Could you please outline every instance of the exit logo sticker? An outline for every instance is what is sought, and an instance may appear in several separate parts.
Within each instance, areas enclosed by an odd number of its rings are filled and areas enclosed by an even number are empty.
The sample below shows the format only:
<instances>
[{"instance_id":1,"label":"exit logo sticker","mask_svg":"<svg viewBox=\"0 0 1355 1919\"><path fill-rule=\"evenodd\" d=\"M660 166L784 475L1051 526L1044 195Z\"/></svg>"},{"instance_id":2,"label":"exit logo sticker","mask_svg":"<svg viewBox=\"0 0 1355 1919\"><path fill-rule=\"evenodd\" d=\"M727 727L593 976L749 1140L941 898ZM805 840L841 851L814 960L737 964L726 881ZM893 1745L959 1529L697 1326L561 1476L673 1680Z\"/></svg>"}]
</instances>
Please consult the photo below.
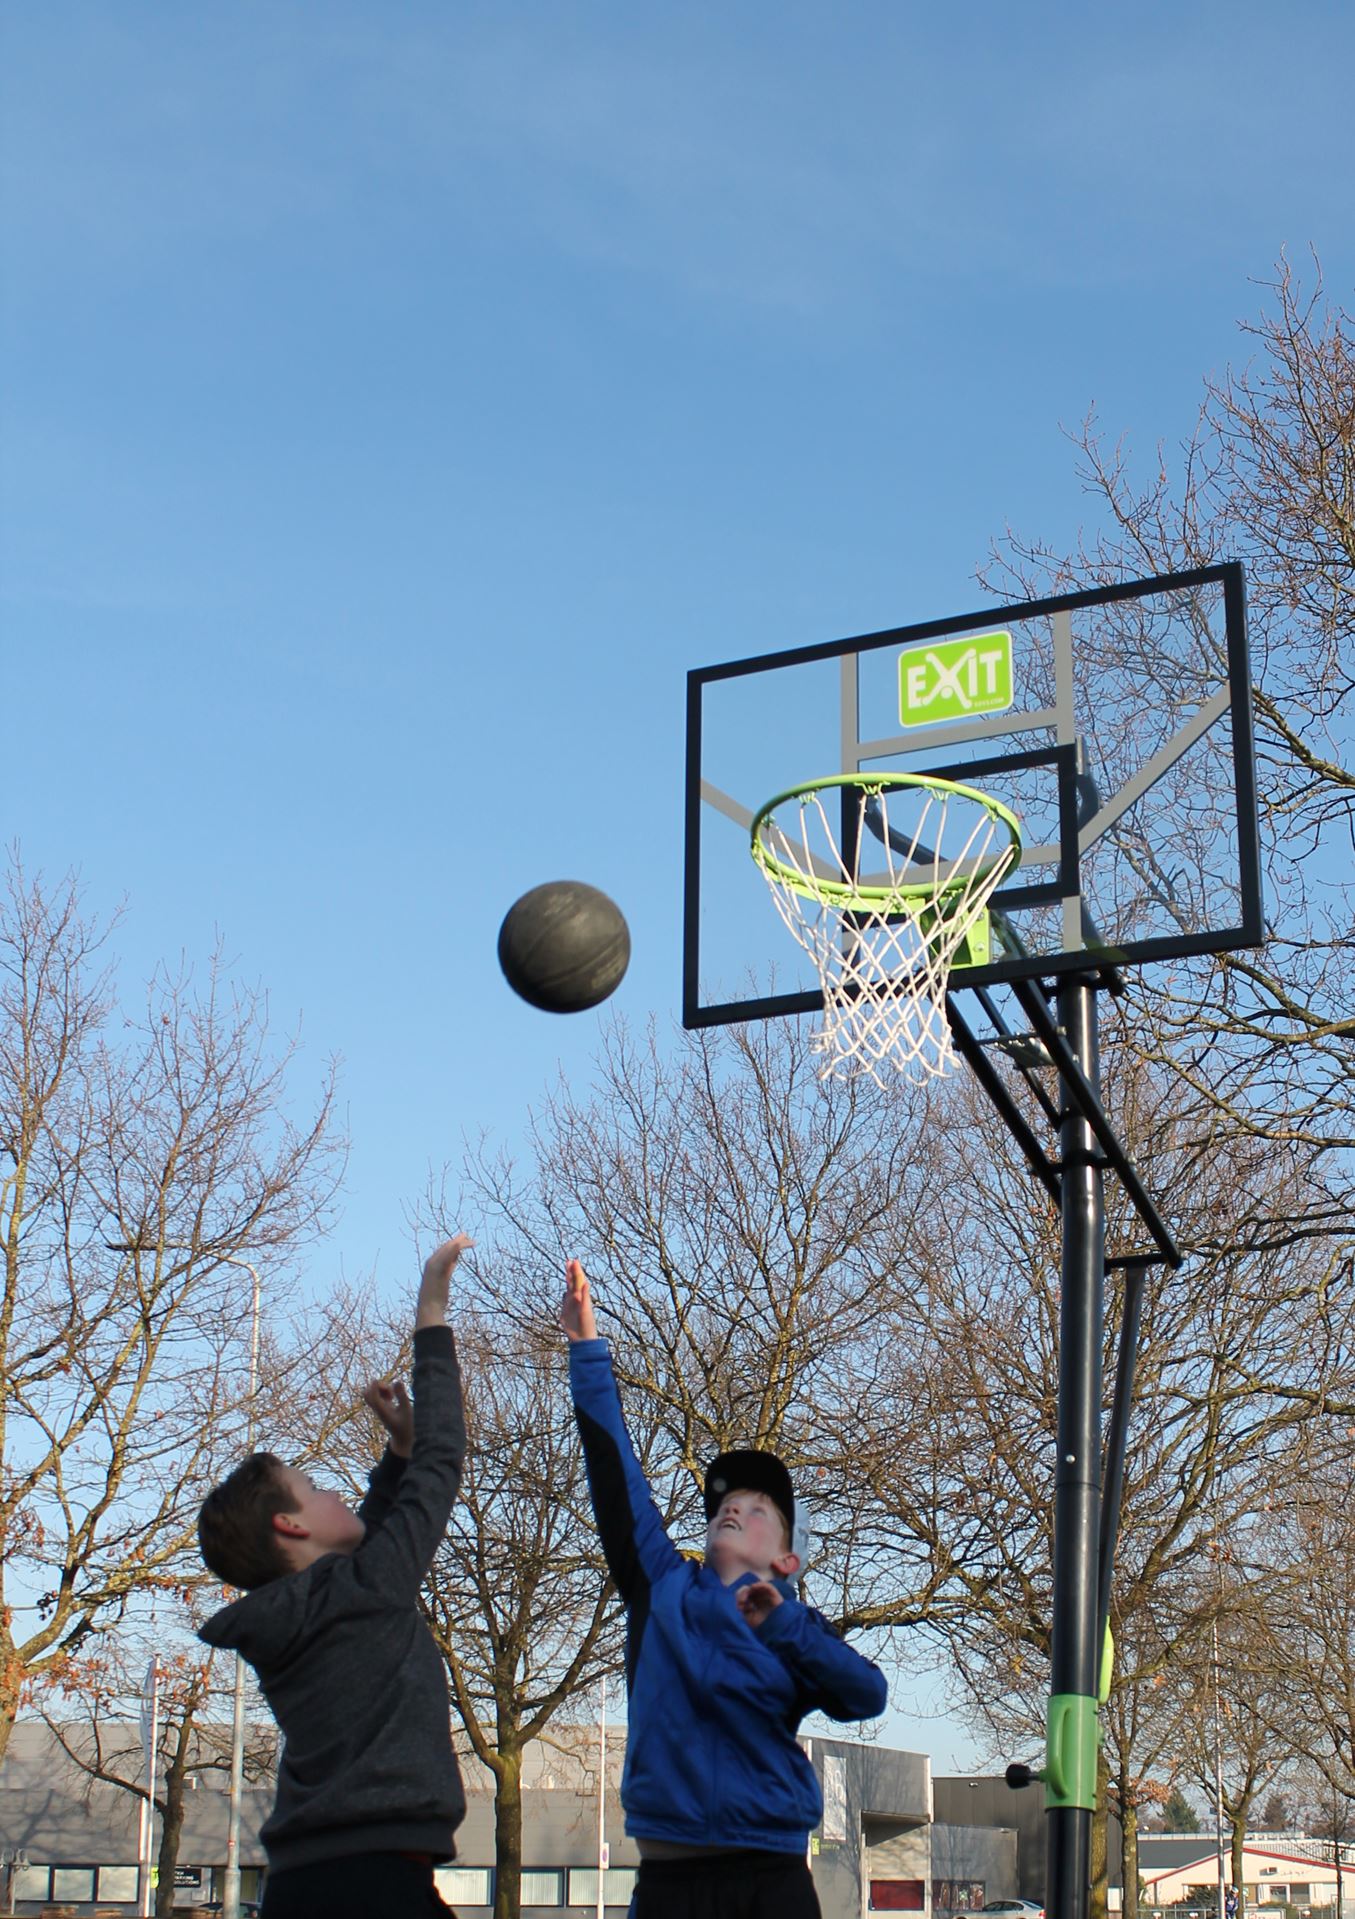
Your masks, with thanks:
<instances>
[{"instance_id":1,"label":"exit logo sticker","mask_svg":"<svg viewBox=\"0 0 1355 1919\"><path fill-rule=\"evenodd\" d=\"M961 639L921 645L902 653L899 660L900 720L904 728L955 720L1005 710L1013 701L1011 634L1004 630Z\"/></svg>"}]
</instances>

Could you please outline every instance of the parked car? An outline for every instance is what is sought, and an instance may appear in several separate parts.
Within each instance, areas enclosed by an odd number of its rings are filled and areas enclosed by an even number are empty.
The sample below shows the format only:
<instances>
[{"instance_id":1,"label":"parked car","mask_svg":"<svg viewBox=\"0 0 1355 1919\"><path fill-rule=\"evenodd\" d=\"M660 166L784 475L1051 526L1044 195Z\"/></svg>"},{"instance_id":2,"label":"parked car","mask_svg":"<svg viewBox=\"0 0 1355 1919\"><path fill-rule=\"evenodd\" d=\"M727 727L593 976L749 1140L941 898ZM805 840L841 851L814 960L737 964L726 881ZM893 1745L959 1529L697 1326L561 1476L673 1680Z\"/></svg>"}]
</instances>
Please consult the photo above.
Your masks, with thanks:
<instances>
[{"instance_id":1,"label":"parked car","mask_svg":"<svg viewBox=\"0 0 1355 1919\"><path fill-rule=\"evenodd\" d=\"M1033 1901L1018 1898L988 1901L984 1906L956 1914L954 1919L1046 1919L1045 1908Z\"/></svg>"}]
</instances>

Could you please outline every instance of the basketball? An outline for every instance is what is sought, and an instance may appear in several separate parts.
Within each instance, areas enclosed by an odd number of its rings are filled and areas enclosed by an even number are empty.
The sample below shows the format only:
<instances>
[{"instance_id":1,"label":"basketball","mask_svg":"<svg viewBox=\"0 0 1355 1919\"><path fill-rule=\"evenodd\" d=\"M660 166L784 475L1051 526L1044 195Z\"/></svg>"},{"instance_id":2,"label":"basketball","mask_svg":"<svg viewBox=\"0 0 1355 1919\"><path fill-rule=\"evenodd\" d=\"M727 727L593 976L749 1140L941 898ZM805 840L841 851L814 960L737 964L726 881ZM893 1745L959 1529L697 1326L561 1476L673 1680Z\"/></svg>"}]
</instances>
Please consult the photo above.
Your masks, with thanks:
<instances>
[{"instance_id":1,"label":"basketball","mask_svg":"<svg viewBox=\"0 0 1355 1919\"><path fill-rule=\"evenodd\" d=\"M598 889L578 881L562 880L541 884L520 897L504 917L498 940L498 958L507 982L524 1001L541 1010L557 1013L579 1012L598 1005L616 989L626 972L630 956L630 934L625 918L612 900Z\"/></svg>"}]
</instances>

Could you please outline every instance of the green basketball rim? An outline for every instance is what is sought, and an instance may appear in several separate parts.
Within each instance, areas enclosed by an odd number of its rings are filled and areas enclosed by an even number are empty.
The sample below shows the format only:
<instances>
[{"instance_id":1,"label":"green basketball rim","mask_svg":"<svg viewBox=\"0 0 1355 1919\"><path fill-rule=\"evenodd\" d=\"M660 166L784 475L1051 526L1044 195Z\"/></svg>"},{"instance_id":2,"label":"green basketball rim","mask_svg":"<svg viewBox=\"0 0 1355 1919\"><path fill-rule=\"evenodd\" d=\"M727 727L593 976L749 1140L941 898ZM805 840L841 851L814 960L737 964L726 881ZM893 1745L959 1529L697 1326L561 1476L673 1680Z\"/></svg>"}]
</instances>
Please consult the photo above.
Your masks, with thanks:
<instances>
[{"instance_id":1,"label":"green basketball rim","mask_svg":"<svg viewBox=\"0 0 1355 1919\"><path fill-rule=\"evenodd\" d=\"M893 773L889 774L840 774L803 782L774 796L760 808L750 827L751 854L768 878L808 898L823 901L846 910L877 911L896 903L901 905L934 903L968 891L1000 865L1013 872L1020 863L1022 848L1021 826L1015 814L1001 802L966 784L920 774ZM902 881L885 885L854 884L832 879L807 880L801 871L778 858L761 840L760 833L778 807L793 800L802 803L815 793L833 789L855 789L871 796L902 788L930 790L946 796L953 795L978 804L995 822L1007 829L1012 857L1005 861L1006 847L975 872L967 872L938 885L934 880Z\"/></svg>"}]
</instances>

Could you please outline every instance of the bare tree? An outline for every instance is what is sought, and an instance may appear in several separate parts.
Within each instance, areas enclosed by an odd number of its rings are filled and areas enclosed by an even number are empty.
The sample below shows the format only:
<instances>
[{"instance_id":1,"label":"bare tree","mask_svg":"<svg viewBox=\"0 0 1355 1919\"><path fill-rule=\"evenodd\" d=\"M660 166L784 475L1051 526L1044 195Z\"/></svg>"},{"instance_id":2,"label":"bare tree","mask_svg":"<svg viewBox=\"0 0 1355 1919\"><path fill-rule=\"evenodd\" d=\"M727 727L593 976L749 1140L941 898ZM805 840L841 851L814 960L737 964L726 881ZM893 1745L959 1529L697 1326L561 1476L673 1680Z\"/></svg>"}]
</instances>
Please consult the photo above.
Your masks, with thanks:
<instances>
[{"instance_id":1,"label":"bare tree","mask_svg":"<svg viewBox=\"0 0 1355 1919\"><path fill-rule=\"evenodd\" d=\"M619 1023L608 1031L587 1098L562 1089L546 1103L538 1122L533 1163L525 1172L482 1156L466 1172L466 1189L510 1234L525 1286L513 1311L522 1325L539 1324L543 1294L554 1305L566 1253L584 1259L628 1414L640 1428L643 1462L668 1525L701 1537L700 1492L707 1461L727 1445L760 1445L780 1451L821 1522L813 1572L815 1601L847 1627L884 1628L933 1616L936 1569L894 1530L882 1535L864 1501L857 1412L862 1395L886 1368L885 1348L909 1303L931 1234L922 1216L932 1166L921 1092L887 1098L869 1082L820 1081L807 1028L789 1023L680 1035L667 1055L653 1029L640 1039ZM890 1412L895 1438L904 1446L919 1414L903 1395Z\"/></svg>"},{"instance_id":2,"label":"bare tree","mask_svg":"<svg viewBox=\"0 0 1355 1919\"><path fill-rule=\"evenodd\" d=\"M1335 1868L1335 1916L1341 1919L1346 1909L1345 1889L1355 1878L1355 1800L1348 1791L1340 1790L1325 1771L1301 1766L1295 1780L1296 1797L1304 1810L1305 1820L1311 1835L1329 1843L1331 1862Z\"/></svg>"},{"instance_id":3,"label":"bare tree","mask_svg":"<svg viewBox=\"0 0 1355 1919\"><path fill-rule=\"evenodd\" d=\"M457 1322L466 1347L471 1438L462 1502L430 1585L430 1611L473 1748L496 1777L501 1916L516 1910L521 1748L558 1714L562 1724L619 1660L617 1611L597 1544L566 1387L566 1348L555 1321L567 1254L586 1260L602 1325L610 1335L629 1425L660 1509L676 1537L700 1538L699 1494L706 1462L725 1445L766 1444L782 1452L821 1519L822 1548L811 1573L815 1599L845 1624L873 1627L927 1616L929 1567L892 1559L893 1540L871 1533L847 1412L856 1384L878 1368L887 1294L925 1182L923 1156L898 1106L858 1087L819 1084L805 1032L774 1028L679 1040L674 1058L619 1026L610 1030L587 1098L559 1090L542 1111L526 1171L481 1151L444 1184L460 1186L454 1205L438 1187L422 1209L431 1231L474 1215L482 1249L475 1264L475 1317Z\"/></svg>"},{"instance_id":4,"label":"bare tree","mask_svg":"<svg viewBox=\"0 0 1355 1919\"><path fill-rule=\"evenodd\" d=\"M1350 1569L1355 1563L1355 1424L1337 1411L1318 1434L1303 1434L1291 1453L1290 1469L1270 1516L1263 1543L1271 1574L1280 1586L1283 1601L1265 1614L1259 1659L1273 1677L1274 1698L1266 1720L1269 1737L1293 1754L1303 1773L1309 1800L1322 1800L1328 1817L1343 1802L1355 1818L1355 1600Z\"/></svg>"},{"instance_id":5,"label":"bare tree","mask_svg":"<svg viewBox=\"0 0 1355 1919\"><path fill-rule=\"evenodd\" d=\"M1244 1563L1244 1552L1226 1539L1216 1539L1199 1579L1204 1590L1181 1640L1172 1675L1187 1767L1196 1786L1214 1808L1228 1841L1231 1884L1243 1899L1245 1838L1259 1804L1292 1765L1291 1741L1274 1737L1272 1727L1284 1713L1297 1674L1278 1672L1269 1653L1269 1621L1284 1598L1283 1585L1259 1565Z\"/></svg>"},{"instance_id":6,"label":"bare tree","mask_svg":"<svg viewBox=\"0 0 1355 1919\"><path fill-rule=\"evenodd\" d=\"M1223 1601L1209 1572L1214 1544L1259 1522L1283 1483L1298 1434L1322 1428L1341 1405L1350 1416L1344 1361L1355 1320L1341 1249L1301 1233L1311 1171L1305 1151L1179 1116L1171 1073L1143 1060L1137 1044L1111 1034L1106 1057L1106 1093L1131 1152L1175 1225L1189 1259L1180 1274L1159 1270L1147 1283L1112 1615L1118 1659L1109 1710L1111 1772L1125 1813L1183 1728L1177 1675L1198 1670ZM1057 1220L1038 1188L985 1134L978 1116L945 1132L933 1176L946 1199L929 1237L926 1267L905 1297L882 1375L857 1397L856 1428L874 1503L936 1568L934 1592L962 1698L1000 1751L1041 1745L1050 1630L1059 1258ZM894 1444L893 1409L905 1397L926 1409L910 1448ZM1110 1334L1120 1322L1119 1275L1112 1275ZM1125 1229L1112 1193L1112 1245ZM1126 1857L1126 1885L1136 1885L1136 1859Z\"/></svg>"},{"instance_id":7,"label":"bare tree","mask_svg":"<svg viewBox=\"0 0 1355 1919\"><path fill-rule=\"evenodd\" d=\"M1149 970L1131 978L1118 1025L1119 1046L1166 1076L1178 1164L1206 1190L1189 1191L1156 1151L1147 1155L1166 1213L1202 1264L1149 1299L1135 1452L1125 1499L1124 1574L1115 1607L1120 1647L1148 1649L1121 1678L1107 1717L1122 1721L1126 1686L1150 1685L1141 1726L1118 1726L1146 1766L1206 1667L1214 1629L1239 1634L1238 1595L1210 1591L1208 1549L1222 1530L1260 1525L1286 1476L1332 1420L1349 1419L1352 1146L1355 1142L1355 975L1350 854L1355 808L1349 705L1355 671L1355 331L1350 316L1281 262L1261 318L1242 329L1251 359L1206 386L1198 421L1175 461L1160 447L1147 471L1136 473L1123 443L1109 445L1092 417L1077 436L1081 478L1098 518L1070 552L1008 532L983 576L996 590L1033 597L1243 558L1247 569L1268 935L1265 947L1178 966L1164 985ZM1116 726L1133 727L1133 702L1199 704L1187 668L1164 652L1145 625L1123 630L1106 620L1090 643L1088 725L1113 752ZM1317 1688L1321 1655L1300 1642L1292 1583L1276 1579L1267 1569L1270 1616L1253 1610L1243 1644L1258 1713L1287 1671L1290 1717ZM1181 794L1181 825L1226 802L1205 755L1189 769L1204 782ZM1277 1617L1288 1621L1289 1663L1259 1642ZM1238 1820L1257 1784L1243 1764L1229 1787ZM1249 1137L1268 1141L1276 1161L1261 1165L1240 1146ZM987 1550L1014 1589L1016 1551ZM1031 1610L1028 1637L1038 1642L1042 1597ZM1316 1742L1335 1753L1341 1736L1325 1727ZM1126 1115L1130 1140L1141 1153L1144 1132ZM1340 1678L1321 1687L1324 1700L1340 1699ZM1257 1750L1259 1724L1242 1744ZM1028 1555L1047 1565L1047 1544Z\"/></svg>"},{"instance_id":8,"label":"bare tree","mask_svg":"<svg viewBox=\"0 0 1355 1919\"><path fill-rule=\"evenodd\" d=\"M480 1306L454 1302L453 1320L461 1363L467 1427L467 1454L459 1496L422 1597L426 1619L446 1662L452 1698L471 1750L495 1782L495 1919L518 1919L522 1857L522 1765L525 1750L621 1665L620 1618L591 1519L583 1463L567 1387L561 1339L540 1323L525 1328L489 1304L506 1257L482 1231L477 1255L460 1270L459 1287L472 1288L472 1263L479 1276ZM383 1309L369 1287L348 1292L311 1332L309 1358L301 1361L294 1402L306 1410L294 1436L298 1450L339 1470L356 1493L382 1443L360 1398L363 1381L410 1363L409 1327ZM449 1236L444 1222L435 1221L437 1237Z\"/></svg>"},{"instance_id":9,"label":"bare tree","mask_svg":"<svg viewBox=\"0 0 1355 1919\"><path fill-rule=\"evenodd\" d=\"M1285 260L1267 290L1270 310L1242 329L1252 360L1206 386L1198 421L1174 464L1160 446L1146 477L1135 477L1123 443L1108 445L1092 417L1077 436L1083 484L1101 514L1101 528L1068 552L1009 533L983 576L993 588L1037 595L1242 558L1247 569L1269 938L1263 951L1224 954L1172 976L1170 995L1157 992L1151 971L1129 982L1136 1004L1150 1008L1151 1044L1180 1077L1182 1098L1223 1108L1229 1122L1344 1154L1351 1143L1355 1068L1350 860L1355 794L1348 712L1355 671L1355 322L1325 300L1319 272L1311 294ZM1179 677L1179 665L1154 656L1151 634L1135 635L1136 669L1161 698ZM1095 694L1114 703L1124 685L1128 658L1112 643L1096 662Z\"/></svg>"},{"instance_id":10,"label":"bare tree","mask_svg":"<svg viewBox=\"0 0 1355 1919\"><path fill-rule=\"evenodd\" d=\"M469 1171L481 1205L512 1237L526 1285L494 1302L526 1332L538 1325L566 1251L583 1255L662 1510L697 1535L701 1466L718 1447L741 1441L778 1447L820 1508L827 1539L812 1582L845 1625L918 1629L952 1661L962 1691L996 1737L1040 1740L1047 1683L1059 1268L1058 1225L1044 1194L994 1136L972 1087L886 1101L859 1085L818 1082L803 1030L785 1025L681 1038L672 1057L613 1028L586 1099L561 1091L541 1114L534 1163L523 1171L481 1157ZM1121 1656L1115 1696L1117 1785L1127 1808L1154 1774L1168 1742L1154 1694L1209 1629L1219 1602L1198 1568L1224 1525L1242 1524L1272 1496L1294 1435L1343 1404L1340 1361L1353 1321L1338 1248L1303 1233L1307 1207L1325 1203L1305 1151L1180 1112L1175 1075L1143 1056L1138 1034L1108 1037L1105 1084L1123 1134L1192 1256L1184 1274L1157 1273L1149 1285L1113 1618ZM1127 1231L1113 1195L1112 1240Z\"/></svg>"},{"instance_id":11,"label":"bare tree","mask_svg":"<svg viewBox=\"0 0 1355 1919\"><path fill-rule=\"evenodd\" d=\"M1139 1834L1145 1809L1160 1817L1172 1787L1167 1783L1179 1765L1181 1727L1176 1713L1164 1708L1170 1655L1151 1619L1122 1622L1122 1638L1116 1645L1116 1681L1103 1714L1107 1768L1107 1807L1120 1821L1123 1910L1127 1919L1139 1919ZM1146 1637L1150 1641L1145 1647L1135 1643Z\"/></svg>"},{"instance_id":12,"label":"bare tree","mask_svg":"<svg viewBox=\"0 0 1355 1919\"><path fill-rule=\"evenodd\" d=\"M583 1464L557 1344L516 1335L501 1320L458 1327L466 1363L468 1452L460 1499L428 1585L429 1619L448 1668L454 1701L475 1755L488 1768L495 1782L495 1919L519 1919L522 1854L522 1765L525 1748L621 1663L619 1611L592 1528Z\"/></svg>"},{"instance_id":13,"label":"bare tree","mask_svg":"<svg viewBox=\"0 0 1355 1919\"><path fill-rule=\"evenodd\" d=\"M230 1771L230 1720L216 1717L230 1691L214 1679L211 1656L185 1646L158 1655L158 1716L154 1774L158 1785L149 1785L141 1722L148 1706L138 1670L150 1647L122 1636L114 1651L97 1645L68 1661L40 1696L41 1715L69 1759L89 1779L117 1787L156 1810L160 1817L155 1906L156 1919L169 1919L175 1908L174 1882L188 1792L199 1774ZM275 1741L254 1731L245 1738L244 1775L247 1781L267 1778L273 1770Z\"/></svg>"},{"instance_id":14,"label":"bare tree","mask_svg":"<svg viewBox=\"0 0 1355 1919\"><path fill-rule=\"evenodd\" d=\"M7 1741L25 1682L51 1674L72 1657L89 1632L117 1620L133 1594L182 1585L200 1491L243 1438L249 1307L245 1264L267 1277L323 1223L339 1170L328 1078L311 1113L298 1127L287 1111L293 1047L272 1044L262 994L232 986L217 959L194 978L157 975L138 1011L122 1004L100 956L107 933L83 919L73 883L49 893L13 862L0 906L0 1242L5 1262L0 1317L0 1752Z\"/></svg>"}]
</instances>

